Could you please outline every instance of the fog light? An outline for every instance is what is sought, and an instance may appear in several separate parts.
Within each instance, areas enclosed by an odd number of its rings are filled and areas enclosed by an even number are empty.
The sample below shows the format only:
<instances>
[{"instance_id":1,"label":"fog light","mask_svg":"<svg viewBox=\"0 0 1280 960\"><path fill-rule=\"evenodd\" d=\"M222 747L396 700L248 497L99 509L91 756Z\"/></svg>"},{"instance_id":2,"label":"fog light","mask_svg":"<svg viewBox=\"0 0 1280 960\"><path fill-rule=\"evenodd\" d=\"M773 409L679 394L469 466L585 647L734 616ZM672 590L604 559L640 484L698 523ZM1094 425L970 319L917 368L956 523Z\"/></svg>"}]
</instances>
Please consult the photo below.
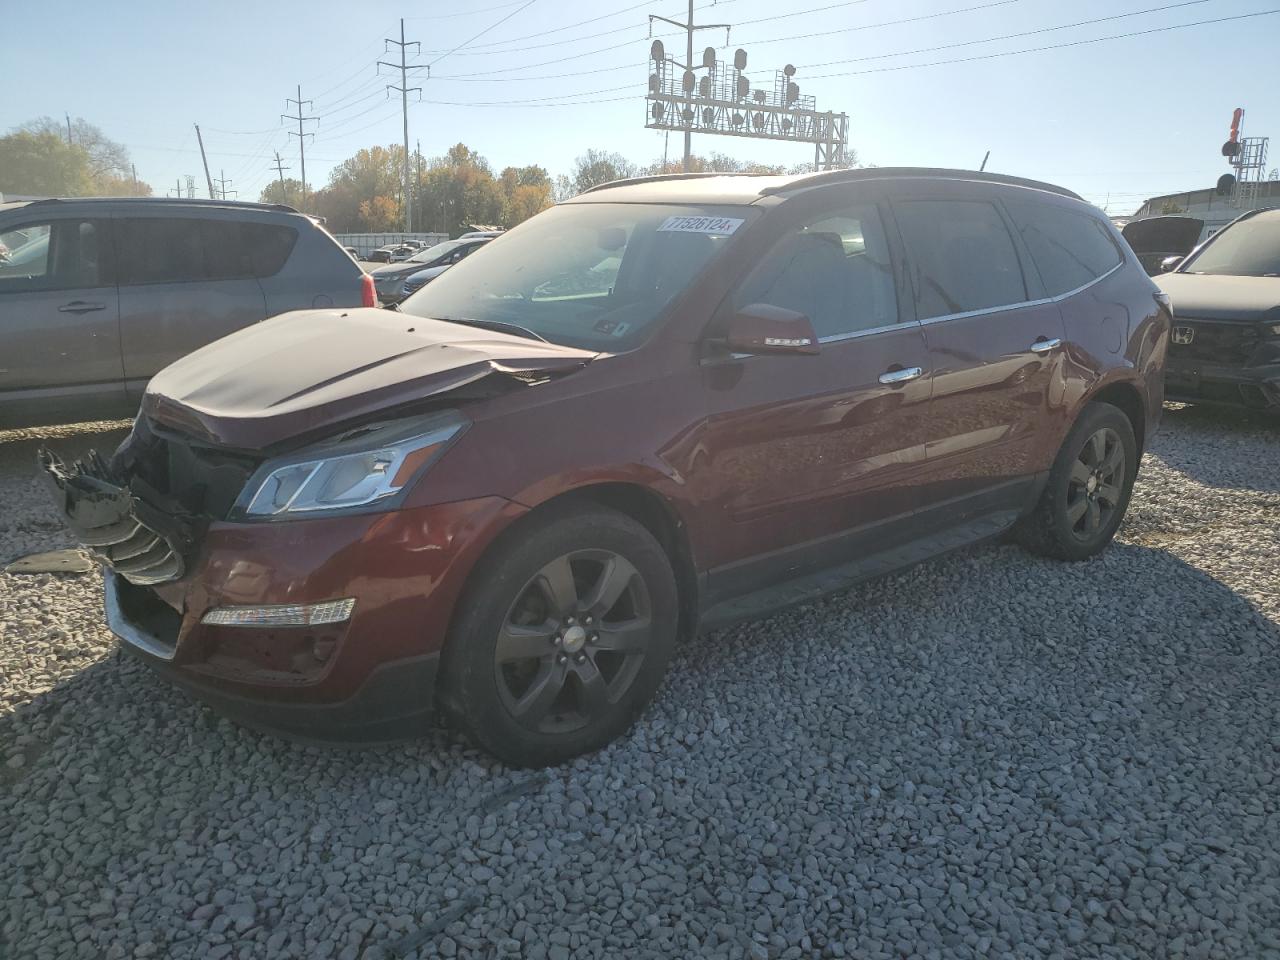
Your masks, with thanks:
<instances>
[{"instance_id":1,"label":"fog light","mask_svg":"<svg viewBox=\"0 0 1280 960\"><path fill-rule=\"evenodd\" d=\"M353 597L314 604L295 604L260 606L221 607L208 611L202 618L201 623L208 625L258 627L280 627L313 626L340 623L349 619L355 604Z\"/></svg>"}]
</instances>

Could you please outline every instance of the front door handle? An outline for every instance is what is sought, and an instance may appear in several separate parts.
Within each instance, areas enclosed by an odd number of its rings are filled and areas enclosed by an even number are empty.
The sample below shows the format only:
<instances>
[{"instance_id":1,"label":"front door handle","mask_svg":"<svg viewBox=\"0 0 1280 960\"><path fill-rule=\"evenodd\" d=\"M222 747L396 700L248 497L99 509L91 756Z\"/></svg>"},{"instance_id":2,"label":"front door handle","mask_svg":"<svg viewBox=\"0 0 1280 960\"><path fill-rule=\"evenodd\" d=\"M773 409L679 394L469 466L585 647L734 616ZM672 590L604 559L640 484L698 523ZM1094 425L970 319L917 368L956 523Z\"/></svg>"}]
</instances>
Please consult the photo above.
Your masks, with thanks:
<instances>
[{"instance_id":1,"label":"front door handle","mask_svg":"<svg viewBox=\"0 0 1280 960\"><path fill-rule=\"evenodd\" d=\"M90 302L77 300L58 307L58 312L79 314L106 309L106 305L103 303Z\"/></svg>"},{"instance_id":2,"label":"front door handle","mask_svg":"<svg viewBox=\"0 0 1280 960\"><path fill-rule=\"evenodd\" d=\"M897 385L916 380L923 375L923 369L919 367L908 367L884 372L878 378L880 383L886 385Z\"/></svg>"},{"instance_id":3,"label":"front door handle","mask_svg":"<svg viewBox=\"0 0 1280 960\"><path fill-rule=\"evenodd\" d=\"M1060 346L1062 342L1060 338L1053 338L1049 339L1042 339L1038 340L1031 345L1030 349L1033 353L1040 354L1048 353L1054 350Z\"/></svg>"}]
</instances>

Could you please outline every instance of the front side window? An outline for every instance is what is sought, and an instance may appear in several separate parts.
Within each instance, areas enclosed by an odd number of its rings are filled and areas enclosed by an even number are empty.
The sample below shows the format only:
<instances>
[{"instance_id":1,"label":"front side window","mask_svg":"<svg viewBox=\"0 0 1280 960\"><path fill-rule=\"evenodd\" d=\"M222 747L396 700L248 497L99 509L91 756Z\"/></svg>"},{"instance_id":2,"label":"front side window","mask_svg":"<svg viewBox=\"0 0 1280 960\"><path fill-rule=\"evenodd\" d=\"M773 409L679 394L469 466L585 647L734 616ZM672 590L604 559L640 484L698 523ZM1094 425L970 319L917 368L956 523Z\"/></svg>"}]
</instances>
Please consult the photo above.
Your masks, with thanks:
<instances>
[{"instance_id":1,"label":"front side window","mask_svg":"<svg viewBox=\"0 0 1280 960\"><path fill-rule=\"evenodd\" d=\"M762 259L734 295L734 306L739 309L756 302L800 312L810 319L820 340L894 324L898 319L893 277L885 232L875 205L863 204L835 212L828 212L788 232Z\"/></svg>"},{"instance_id":2,"label":"front side window","mask_svg":"<svg viewBox=\"0 0 1280 960\"><path fill-rule=\"evenodd\" d=\"M31 290L69 289L95 287L105 282L103 266L100 259L100 227L95 221L58 220L50 223L28 224L0 231L0 292Z\"/></svg>"},{"instance_id":3,"label":"front side window","mask_svg":"<svg viewBox=\"0 0 1280 960\"><path fill-rule=\"evenodd\" d=\"M1280 277L1280 216L1272 214L1260 214L1234 224L1222 230L1181 268L1179 272L1213 275Z\"/></svg>"},{"instance_id":4,"label":"front side window","mask_svg":"<svg viewBox=\"0 0 1280 960\"><path fill-rule=\"evenodd\" d=\"M401 310L417 316L517 325L555 343L611 352L632 347L651 332L669 304L693 283L712 259L726 250L756 212L748 207L615 203L570 203L551 208L473 253L402 303Z\"/></svg>"},{"instance_id":5,"label":"front side window","mask_svg":"<svg viewBox=\"0 0 1280 960\"><path fill-rule=\"evenodd\" d=\"M1010 215L1021 235L1050 296L1056 296L1079 288L1102 276L1122 262L1122 256L1108 229L1096 217L1050 204L1019 200L1005 202Z\"/></svg>"},{"instance_id":6,"label":"front side window","mask_svg":"<svg viewBox=\"0 0 1280 960\"><path fill-rule=\"evenodd\" d=\"M895 202L894 209L916 276L918 318L922 320L1015 304L1027 300L1026 289L1015 247L999 211L990 202L951 200L912 200Z\"/></svg>"}]
</instances>

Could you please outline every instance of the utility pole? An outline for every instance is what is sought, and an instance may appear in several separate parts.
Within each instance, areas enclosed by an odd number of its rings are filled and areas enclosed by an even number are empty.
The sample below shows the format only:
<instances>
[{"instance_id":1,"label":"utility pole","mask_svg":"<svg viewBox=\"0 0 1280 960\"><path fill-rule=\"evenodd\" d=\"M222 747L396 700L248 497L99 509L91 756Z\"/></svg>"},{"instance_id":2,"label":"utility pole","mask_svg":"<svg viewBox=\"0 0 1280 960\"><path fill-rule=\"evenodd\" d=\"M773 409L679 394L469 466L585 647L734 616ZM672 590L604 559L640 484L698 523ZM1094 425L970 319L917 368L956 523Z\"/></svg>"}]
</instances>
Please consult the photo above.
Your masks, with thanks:
<instances>
[{"instance_id":1,"label":"utility pole","mask_svg":"<svg viewBox=\"0 0 1280 960\"><path fill-rule=\"evenodd\" d=\"M299 140L301 175L301 207L305 209L306 199L305 154L304 144L306 136L314 136L314 134L305 132L303 124L308 121L318 121L319 117L311 116L305 116L305 106L313 104L311 100L302 101L300 84L297 86L297 99L286 99L287 104L295 104L297 108L297 115L285 114L281 115L281 119L297 120L298 126L298 131L289 131L290 136L298 136Z\"/></svg>"},{"instance_id":2,"label":"utility pole","mask_svg":"<svg viewBox=\"0 0 1280 960\"><path fill-rule=\"evenodd\" d=\"M227 189L227 184L232 182L225 177L224 171L220 169L220 177L215 181L219 186L217 199L225 200L228 193L234 194L238 197L238 191Z\"/></svg>"},{"instance_id":3,"label":"utility pole","mask_svg":"<svg viewBox=\"0 0 1280 960\"><path fill-rule=\"evenodd\" d=\"M202 158L210 199L214 199L215 197L212 178L211 178L201 134L198 124L194 124Z\"/></svg>"},{"instance_id":4,"label":"utility pole","mask_svg":"<svg viewBox=\"0 0 1280 960\"><path fill-rule=\"evenodd\" d=\"M398 66L401 74L401 82L399 86L387 84L387 91L400 91L402 100L403 130L403 149L405 224L406 233L412 232L412 200L410 192L410 166L408 146L409 141L408 132L407 99L408 92L415 91L421 96L421 87L408 88L407 83L407 72L410 68L406 61L407 46L413 45L418 48L416 52L420 54L420 45L417 41L405 41L404 22L403 17L400 21L400 41L385 38L386 50L391 44L400 47L400 62ZM394 69L398 65L384 61L378 61L379 66L384 65Z\"/></svg>"},{"instance_id":5,"label":"utility pole","mask_svg":"<svg viewBox=\"0 0 1280 960\"><path fill-rule=\"evenodd\" d=\"M136 173L136 165L131 162L131 171L133 186L133 191L135 196L138 195L138 185Z\"/></svg>"},{"instance_id":6,"label":"utility pole","mask_svg":"<svg viewBox=\"0 0 1280 960\"><path fill-rule=\"evenodd\" d=\"M73 145L72 136L72 127L69 113L65 114L67 127L67 140L68 146Z\"/></svg>"},{"instance_id":7,"label":"utility pole","mask_svg":"<svg viewBox=\"0 0 1280 960\"><path fill-rule=\"evenodd\" d=\"M984 158L981 164L979 172L985 171L985 167L989 158L990 154L990 150L988 150L984 156Z\"/></svg>"},{"instance_id":8,"label":"utility pole","mask_svg":"<svg viewBox=\"0 0 1280 960\"><path fill-rule=\"evenodd\" d=\"M691 132L694 89L696 85L692 82L693 60L693 43L695 31L707 29L730 29L731 24L693 24L694 0L688 0L687 19L684 23L656 15L649 15L650 22L657 20L679 28L686 32L686 60L684 64L675 64L684 68L686 73L684 85L686 100L684 124L683 172L690 172L691 162Z\"/></svg>"},{"instance_id":9,"label":"utility pole","mask_svg":"<svg viewBox=\"0 0 1280 960\"><path fill-rule=\"evenodd\" d=\"M422 183L422 164L420 139L415 142L416 168L415 191L421 199ZM425 204L424 207L422 221L424 228L426 223L425 208Z\"/></svg>"},{"instance_id":10,"label":"utility pole","mask_svg":"<svg viewBox=\"0 0 1280 960\"><path fill-rule=\"evenodd\" d=\"M284 186L284 179L283 174L284 170L292 168L282 166L282 158L281 158L277 149L275 152L275 160L274 165L276 168L278 173L279 181L282 187Z\"/></svg>"},{"instance_id":11,"label":"utility pole","mask_svg":"<svg viewBox=\"0 0 1280 960\"><path fill-rule=\"evenodd\" d=\"M181 178L178 178L176 182L176 192L170 192L167 196L181 198L184 196Z\"/></svg>"}]
</instances>

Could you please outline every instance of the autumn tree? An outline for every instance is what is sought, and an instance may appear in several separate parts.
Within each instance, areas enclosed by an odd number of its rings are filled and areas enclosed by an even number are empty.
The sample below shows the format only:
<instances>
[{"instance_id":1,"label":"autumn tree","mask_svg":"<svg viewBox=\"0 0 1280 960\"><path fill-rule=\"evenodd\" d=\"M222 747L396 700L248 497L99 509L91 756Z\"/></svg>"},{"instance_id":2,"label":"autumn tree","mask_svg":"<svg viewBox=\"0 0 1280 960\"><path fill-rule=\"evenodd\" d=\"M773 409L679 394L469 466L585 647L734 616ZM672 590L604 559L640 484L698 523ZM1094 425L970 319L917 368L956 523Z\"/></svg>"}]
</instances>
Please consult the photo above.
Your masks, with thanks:
<instances>
[{"instance_id":1,"label":"autumn tree","mask_svg":"<svg viewBox=\"0 0 1280 960\"><path fill-rule=\"evenodd\" d=\"M586 153L575 159L573 172L569 178L574 195L581 193L593 187L616 180L636 176L638 167L619 153L588 149Z\"/></svg>"},{"instance_id":2,"label":"autumn tree","mask_svg":"<svg viewBox=\"0 0 1280 960\"><path fill-rule=\"evenodd\" d=\"M110 139L98 128L80 118L72 123L72 143L67 143L65 127L51 118L43 117L24 124L0 139L0 192L24 195L80 196L91 195L114 196L151 195L151 187L144 183L134 184L127 149Z\"/></svg>"},{"instance_id":3,"label":"autumn tree","mask_svg":"<svg viewBox=\"0 0 1280 960\"><path fill-rule=\"evenodd\" d=\"M279 203L301 208L301 181L295 178L286 178L282 181L278 179L270 182L261 192L258 202L269 203Z\"/></svg>"}]
</instances>

